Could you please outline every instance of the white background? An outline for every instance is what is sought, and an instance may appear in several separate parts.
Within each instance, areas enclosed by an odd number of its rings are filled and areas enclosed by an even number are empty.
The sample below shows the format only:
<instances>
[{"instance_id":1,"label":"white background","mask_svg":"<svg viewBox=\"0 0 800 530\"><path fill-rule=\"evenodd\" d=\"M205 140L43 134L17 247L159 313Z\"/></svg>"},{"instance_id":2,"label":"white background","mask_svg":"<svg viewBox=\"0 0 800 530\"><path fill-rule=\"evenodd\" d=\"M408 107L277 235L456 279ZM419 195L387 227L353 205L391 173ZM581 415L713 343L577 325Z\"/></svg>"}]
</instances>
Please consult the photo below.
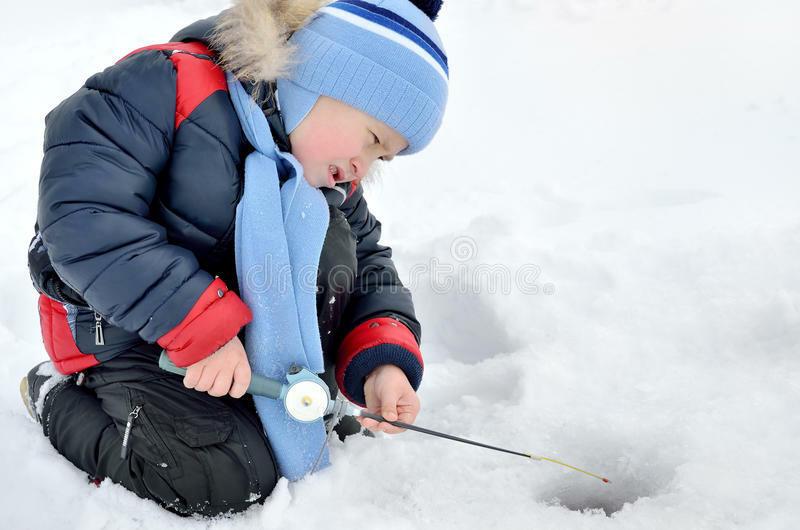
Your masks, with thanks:
<instances>
[{"instance_id":1,"label":"white background","mask_svg":"<svg viewBox=\"0 0 800 530\"><path fill-rule=\"evenodd\" d=\"M0 276L0 433L0 511L8 528L487 528L795 528L800 518L800 462L795 449L800 431L800 273L800 183L800 68L800 5L791 0L544 0L448 1L437 24L450 59L451 96L442 132L425 153L394 161L367 193L404 279L412 287L423 328L426 365L418 424L489 443L560 458L611 477L610 486L558 467L412 433L372 440L361 437L332 445L333 467L298 484L281 483L266 505L229 519L208 522L180 519L106 481L99 489L86 484L85 476L57 454L26 415L17 392L19 378L44 357L33 290L26 269L26 249L33 232L44 115L90 76L141 45L163 42L184 25L223 9L222 1L108 1L18 2L3 28L4 73L0 85L0 164L5 178L0 195L0 229L4 251ZM506 292L494 292L477 272L482 267L512 274L538 269L536 295L514 281ZM425 271L449 265L451 272L432 276ZM459 274L467 283L447 286Z\"/></svg>"}]
</instances>

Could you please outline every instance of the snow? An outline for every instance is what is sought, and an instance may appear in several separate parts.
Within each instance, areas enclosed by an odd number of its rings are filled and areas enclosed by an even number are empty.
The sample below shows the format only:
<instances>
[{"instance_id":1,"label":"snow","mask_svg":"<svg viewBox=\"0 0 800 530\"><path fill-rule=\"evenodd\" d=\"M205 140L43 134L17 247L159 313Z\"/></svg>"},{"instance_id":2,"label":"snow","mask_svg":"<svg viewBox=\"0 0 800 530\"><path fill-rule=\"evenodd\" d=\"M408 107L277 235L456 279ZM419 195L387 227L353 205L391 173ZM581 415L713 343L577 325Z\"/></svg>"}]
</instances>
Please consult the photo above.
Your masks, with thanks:
<instances>
[{"instance_id":1,"label":"snow","mask_svg":"<svg viewBox=\"0 0 800 530\"><path fill-rule=\"evenodd\" d=\"M34 406L37 416L42 417L44 406L44 401L48 393L63 380L68 378L58 372L53 364L54 363L46 363L40 364L35 375L50 376L41 386L39 390L39 394Z\"/></svg>"},{"instance_id":2,"label":"snow","mask_svg":"<svg viewBox=\"0 0 800 530\"><path fill-rule=\"evenodd\" d=\"M85 475L57 454L28 417L17 393L19 378L43 358L35 297L25 266L34 217L44 115L92 74L142 44L161 42L181 26L225 7L221 0L121 2L17 3L17 23L5 27L6 57L18 57L0 85L4 124L0 152L7 180L0 197L8 259L0 263L0 340L6 352L0 371L0 469L0 507L9 528L51 528L66 521L73 528L399 528L701 528L793 529L800 518L800 463L795 448L800 429L797 405L800 395L800 281L799 146L800 71L794 67L800 46L800 7L793 1L650 0L461 0L447 3L438 22L451 62L451 98L442 132L428 151L390 163L367 194L406 283L412 288L422 326L426 369L417 424L515 450L554 457L611 478L609 485L560 467L409 432L392 437L357 437L331 443L333 466L297 484L280 483L267 503L238 516L211 521L181 519L107 481L97 488L86 484Z\"/></svg>"}]
</instances>

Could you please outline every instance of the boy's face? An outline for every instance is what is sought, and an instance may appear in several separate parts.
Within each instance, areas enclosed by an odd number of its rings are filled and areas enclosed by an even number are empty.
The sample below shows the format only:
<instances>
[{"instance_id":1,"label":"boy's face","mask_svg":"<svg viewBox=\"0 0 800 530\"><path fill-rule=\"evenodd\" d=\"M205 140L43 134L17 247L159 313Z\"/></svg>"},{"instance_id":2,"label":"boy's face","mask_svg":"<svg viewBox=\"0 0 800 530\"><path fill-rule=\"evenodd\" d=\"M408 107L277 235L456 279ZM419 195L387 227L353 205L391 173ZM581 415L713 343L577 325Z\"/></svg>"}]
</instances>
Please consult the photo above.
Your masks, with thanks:
<instances>
[{"instance_id":1,"label":"boy's face","mask_svg":"<svg viewBox=\"0 0 800 530\"><path fill-rule=\"evenodd\" d=\"M293 154L302 165L307 182L314 187L332 187L337 183L359 180L365 177L371 166L376 159L390 160L398 153L408 146L404 137L382 122L361 111L335 99L324 96L320 96L311 111L289 135Z\"/></svg>"}]
</instances>

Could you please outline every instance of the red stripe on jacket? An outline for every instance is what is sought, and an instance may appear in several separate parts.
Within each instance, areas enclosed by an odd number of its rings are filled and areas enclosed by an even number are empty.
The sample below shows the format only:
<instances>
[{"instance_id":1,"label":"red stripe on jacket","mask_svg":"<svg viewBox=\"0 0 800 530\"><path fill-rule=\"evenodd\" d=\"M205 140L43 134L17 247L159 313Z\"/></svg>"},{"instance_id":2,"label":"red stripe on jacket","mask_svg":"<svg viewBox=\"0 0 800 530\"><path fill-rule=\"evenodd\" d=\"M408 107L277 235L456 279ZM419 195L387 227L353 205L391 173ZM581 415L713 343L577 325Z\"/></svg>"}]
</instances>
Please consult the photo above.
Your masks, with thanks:
<instances>
[{"instance_id":1,"label":"red stripe on jacket","mask_svg":"<svg viewBox=\"0 0 800 530\"><path fill-rule=\"evenodd\" d=\"M212 354L236 336L241 328L252 320L252 313L236 293L229 291L223 280L216 278L206 289L183 320L174 328L158 339L157 343L163 348L176 366L186 367Z\"/></svg>"},{"instance_id":2,"label":"red stripe on jacket","mask_svg":"<svg viewBox=\"0 0 800 530\"><path fill-rule=\"evenodd\" d=\"M68 322L66 309L63 304L40 293L38 304L40 317L40 323L44 345L49 357L58 371L65 375L71 374L99 364L99 362L94 355L84 354L78 348Z\"/></svg>"},{"instance_id":3,"label":"red stripe on jacket","mask_svg":"<svg viewBox=\"0 0 800 530\"><path fill-rule=\"evenodd\" d=\"M180 53L171 53L170 58L176 69L176 100L175 129L177 130L184 120L204 101L212 94L218 91L227 91L227 83L224 71L211 60L198 57L192 54L202 55L210 57L214 55L209 48L199 42L182 43L178 42L147 46L135 50L124 57L121 61L133 55L143 51L154 50L168 51L173 50Z\"/></svg>"},{"instance_id":4,"label":"red stripe on jacket","mask_svg":"<svg viewBox=\"0 0 800 530\"><path fill-rule=\"evenodd\" d=\"M412 353L424 368L424 364L421 351L414 335L406 326L394 318L386 317L379 317L362 322L347 334L339 347L336 365L336 378L339 388L352 401L352 397L347 394L344 383L344 378L346 370L351 361L360 353L379 344L397 344Z\"/></svg>"}]
</instances>

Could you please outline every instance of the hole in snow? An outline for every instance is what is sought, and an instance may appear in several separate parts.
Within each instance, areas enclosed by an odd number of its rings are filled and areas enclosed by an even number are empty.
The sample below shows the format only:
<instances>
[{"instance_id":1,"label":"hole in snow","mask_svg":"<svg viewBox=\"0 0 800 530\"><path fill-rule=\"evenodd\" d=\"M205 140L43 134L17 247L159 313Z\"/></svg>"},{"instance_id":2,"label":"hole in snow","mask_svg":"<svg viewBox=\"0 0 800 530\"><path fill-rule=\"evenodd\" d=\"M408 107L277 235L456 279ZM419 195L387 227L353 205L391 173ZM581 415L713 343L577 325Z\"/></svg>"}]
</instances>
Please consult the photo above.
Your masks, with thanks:
<instances>
[{"instance_id":1,"label":"hole in snow","mask_svg":"<svg viewBox=\"0 0 800 530\"><path fill-rule=\"evenodd\" d=\"M616 465L606 469L610 484L603 484L598 480L573 474L566 472L556 480L550 483L550 487L543 491L539 496L540 500L548 504L559 505L575 511L594 510L603 510L607 517L622 509L626 503L632 503L641 498L657 496L664 491L675 475L676 464L658 459L658 455L648 454L640 454L633 458L618 458ZM595 469L589 467L589 471L603 471L602 459L595 459Z\"/></svg>"}]
</instances>

